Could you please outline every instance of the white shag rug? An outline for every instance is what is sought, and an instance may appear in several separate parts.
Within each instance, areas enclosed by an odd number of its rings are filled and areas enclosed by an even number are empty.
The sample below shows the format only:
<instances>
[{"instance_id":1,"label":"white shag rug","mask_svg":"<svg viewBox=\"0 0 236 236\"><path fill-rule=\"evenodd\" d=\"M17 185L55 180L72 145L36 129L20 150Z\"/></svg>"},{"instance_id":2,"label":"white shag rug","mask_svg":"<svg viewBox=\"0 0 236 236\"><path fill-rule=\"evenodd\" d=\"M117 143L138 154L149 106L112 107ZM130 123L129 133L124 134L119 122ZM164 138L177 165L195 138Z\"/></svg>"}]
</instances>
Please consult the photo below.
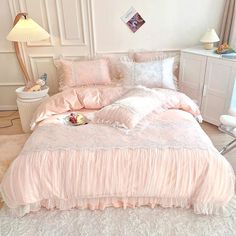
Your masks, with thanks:
<instances>
[{"instance_id":1,"label":"white shag rug","mask_svg":"<svg viewBox=\"0 0 236 236\"><path fill-rule=\"evenodd\" d=\"M152 209L148 207L144 207L133 209L121 209L109 208L103 211L78 210L62 211L57 210L49 211L42 209L41 211L29 214L21 218L16 218L11 216L5 206L0 212L0 235L3 236L86 236L98 236L102 235L111 236L236 236L236 209L232 208L231 213L227 216L209 216L197 215L190 209L186 210L177 208L173 209L165 209L160 207Z\"/></svg>"}]
</instances>

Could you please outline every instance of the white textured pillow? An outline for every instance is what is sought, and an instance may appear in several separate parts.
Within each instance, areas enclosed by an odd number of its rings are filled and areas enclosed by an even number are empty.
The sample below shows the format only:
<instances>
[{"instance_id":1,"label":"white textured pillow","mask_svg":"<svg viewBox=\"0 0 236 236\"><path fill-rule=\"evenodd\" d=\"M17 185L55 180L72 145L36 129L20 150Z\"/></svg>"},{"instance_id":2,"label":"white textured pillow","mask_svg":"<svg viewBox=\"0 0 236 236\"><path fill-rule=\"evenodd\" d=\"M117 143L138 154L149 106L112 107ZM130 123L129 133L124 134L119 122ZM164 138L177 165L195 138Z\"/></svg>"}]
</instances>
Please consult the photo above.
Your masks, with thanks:
<instances>
[{"instance_id":1,"label":"white textured pillow","mask_svg":"<svg viewBox=\"0 0 236 236\"><path fill-rule=\"evenodd\" d=\"M157 87L162 88L166 88L176 90L176 86L175 85L173 72L174 58L167 58L167 59L145 62L138 63L131 61L121 61L121 68L125 85L129 85L133 86L138 85L142 85L151 88Z\"/></svg>"},{"instance_id":2,"label":"white textured pillow","mask_svg":"<svg viewBox=\"0 0 236 236\"><path fill-rule=\"evenodd\" d=\"M94 122L97 123L108 124L117 127L131 129L135 127L142 119L156 108L160 106L160 102L159 98L158 93L154 90L140 86L134 88L130 90L121 98L115 102L103 108L99 111L95 113Z\"/></svg>"}]
</instances>

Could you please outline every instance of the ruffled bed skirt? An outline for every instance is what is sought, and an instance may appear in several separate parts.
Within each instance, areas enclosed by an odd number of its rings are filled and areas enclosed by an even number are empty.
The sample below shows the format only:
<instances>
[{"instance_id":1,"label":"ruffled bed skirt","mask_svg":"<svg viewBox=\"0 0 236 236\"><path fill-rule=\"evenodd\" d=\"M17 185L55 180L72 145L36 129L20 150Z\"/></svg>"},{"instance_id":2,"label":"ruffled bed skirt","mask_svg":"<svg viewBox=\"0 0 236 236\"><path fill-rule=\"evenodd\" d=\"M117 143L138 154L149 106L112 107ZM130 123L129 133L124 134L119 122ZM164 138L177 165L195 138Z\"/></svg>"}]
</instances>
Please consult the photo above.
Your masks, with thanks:
<instances>
[{"instance_id":1,"label":"ruffled bed skirt","mask_svg":"<svg viewBox=\"0 0 236 236\"><path fill-rule=\"evenodd\" d=\"M8 170L1 184L1 191L4 200L16 215L21 216L32 211L36 211L43 207L50 209L56 208L66 210L74 208L98 210L102 210L108 207L129 207L148 206L153 207L157 206L168 207L194 208L194 212L198 214L217 214L224 211L234 194L234 174L231 166L220 154L213 150L185 149L181 148L149 149L140 148L125 150L120 149L112 150L64 150L37 152L22 154L17 158Z\"/></svg>"},{"instance_id":2,"label":"ruffled bed skirt","mask_svg":"<svg viewBox=\"0 0 236 236\"><path fill-rule=\"evenodd\" d=\"M190 204L188 199L174 199L146 198L140 197L142 198L134 197L127 198L107 197L109 198L82 199L70 201L62 200L43 200L39 202L16 208L17 209L7 208L10 214L17 217L21 217L30 212L39 211L43 207L49 210L57 209L62 210L70 210L74 208L81 210L87 209L92 210L104 210L109 207L120 208L126 209L147 206L153 208L158 207L169 208L178 207L188 209L192 207L194 212L194 213L198 214L213 215L211 214L218 215L230 216L232 211L236 209L236 195L231 200L225 207L220 204L213 204L209 203L205 204L201 203L196 203L192 206Z\"/></svg>"}]
</instances>

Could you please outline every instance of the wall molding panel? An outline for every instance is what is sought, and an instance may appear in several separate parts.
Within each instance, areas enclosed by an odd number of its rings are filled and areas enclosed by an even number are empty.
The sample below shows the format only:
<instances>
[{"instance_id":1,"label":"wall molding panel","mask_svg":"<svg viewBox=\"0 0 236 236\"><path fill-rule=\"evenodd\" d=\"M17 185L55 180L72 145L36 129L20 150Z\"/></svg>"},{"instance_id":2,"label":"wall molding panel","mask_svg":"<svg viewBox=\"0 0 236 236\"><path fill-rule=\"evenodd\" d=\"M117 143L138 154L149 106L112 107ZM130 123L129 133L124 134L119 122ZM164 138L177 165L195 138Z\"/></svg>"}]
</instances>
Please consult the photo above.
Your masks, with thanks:
<instances>
[{"instance_id":1,"label":"wall molding panel","mask_svg":"<svg viewBox=\"0 0 236 236\"><path fill-rule=\"evenodd\" d=\"M34 19L39 24L46 30L48 31L51 36L52 34L51 25L48 8L48 1L51 1L49 0L40 0L36 1L28 0L19 0L20 7L20 11L23 12L27 12L31 18L32 15ZM47 40L44 40L40 42L27 43L27 46L49 46L53 46L54 42L53 41L53 37L51 37Z\"/></svg>"},{"instance_id":2,"label":"wall molding panel","mask_svg":"<svg viewBox=\"0 0 236 236\"><path fill-rule=\"evenodd\" d=\"M92 1L94 0L88 0L87 5L88 3L87 7L88 23L89 42L90 51L90 55L91 57L95 56L96 53L95 48L95 39L94 32L95 34L94 29L94 22L93 7L93 3Z\"/></svg>"},{"instance_id":3,"label":"wall molding panel","mask_svg":"<svg viewBox=\"0 0 236 236\"><path fill-rule=\"evenodd\" d=\"M86 1L82 0L56 0L57 10L59 28L61 43L64 46L85 46L86 44L84 30L85 32L85 18L84 14L87 12L84 12L86 6Z\"/></svg>"},{"instance_id":4,"label":"wall molding panel","mask_svg":"<svg viewBox=\"0 0 236 236\"><path fill-rule=\"evenodd\" d=\"M29 55L31 68L32 68L32 72L35 79L39 78L42 74L40 74L39 69L37 65L37 63L42 62L42 61L45 62L45 60L48 62L50 58L50 61L54 59L54 55L50 54L43 54L39 55L33 54L35 55Z\"/></svg>"},{"instance_id":5,"label":"wall molding panel","mask_svg":"<svg viewBox=\"0 0 236 236\"><path fill-rule=\"evenodd\" d=\"M48 75L48 85L50 88L49 94L51 95L56 93L57 91L58 93L58 83L56 74L56 70L54 66L54 60L55 56L52 54L43 54L39 55L33 54L35 55L29 55L31 68L32 68L32 73L36 81L42 75L45 73Z\"/></svg>"},{"instance_id":6,"label":"wall molding panel","mask_svg":"<svg viewBox=\"0 0 236 236\"><path fill-rule=\"evenodd\" d=\"M18 11L19 12L20 12L20 8L19 1L17 0L8 0L9 7L11 12L12 20L12 24L13 22L15 17Z\"/></svg>"}]
</instances>

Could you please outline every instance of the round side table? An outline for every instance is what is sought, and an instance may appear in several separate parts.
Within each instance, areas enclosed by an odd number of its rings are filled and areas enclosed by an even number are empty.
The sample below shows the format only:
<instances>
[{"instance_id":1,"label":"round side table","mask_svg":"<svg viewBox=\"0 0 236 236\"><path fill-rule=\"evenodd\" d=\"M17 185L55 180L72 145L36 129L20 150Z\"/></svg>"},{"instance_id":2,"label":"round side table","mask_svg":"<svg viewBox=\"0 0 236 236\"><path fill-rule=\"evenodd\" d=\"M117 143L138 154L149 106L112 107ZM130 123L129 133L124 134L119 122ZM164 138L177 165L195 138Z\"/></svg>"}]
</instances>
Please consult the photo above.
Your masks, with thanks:
<instances>
[{"instance_id":1,"label":"round side table","mask_svg":"<svg viewBox=\"0 0 236 236\"><path fill-rule=\"evenodd\" d=\"M39 105L49 97L50 96L46 93L42 94L44 96L39 96L34 92L24 92L29 94L23 97L21 91L19 94L19 90L20 89L16 90L17 98L17 104L19 112L22 128L25 133L31 132L30 125L31 120L34 113Z\"/></svg>"}]
</instances>

